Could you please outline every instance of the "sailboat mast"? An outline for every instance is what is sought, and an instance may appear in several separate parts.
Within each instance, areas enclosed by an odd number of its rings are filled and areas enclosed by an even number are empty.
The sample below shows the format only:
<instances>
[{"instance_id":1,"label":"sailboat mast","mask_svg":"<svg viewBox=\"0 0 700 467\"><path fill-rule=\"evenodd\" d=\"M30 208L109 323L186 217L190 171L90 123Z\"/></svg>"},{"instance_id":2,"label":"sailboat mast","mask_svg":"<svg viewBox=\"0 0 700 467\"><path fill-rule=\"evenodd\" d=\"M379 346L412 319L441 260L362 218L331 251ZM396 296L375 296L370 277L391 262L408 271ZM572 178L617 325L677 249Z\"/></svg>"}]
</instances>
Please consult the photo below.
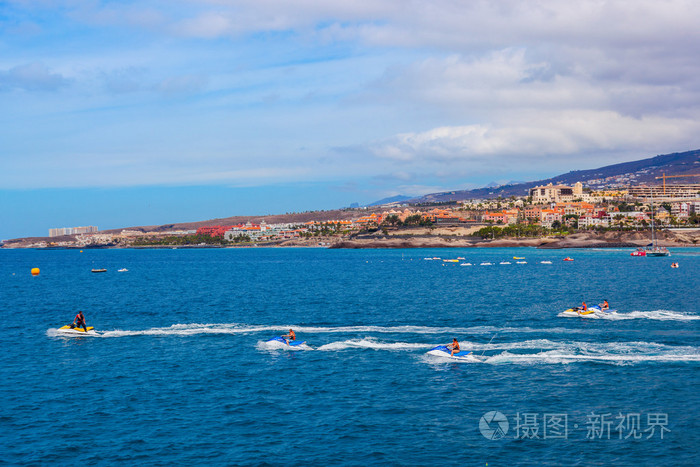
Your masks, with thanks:
<instances>
[{"instance_id":1,"label":"sailboat mast","mask_svg":"<svg viewBox=\"0 0 700 467\"><path fill-rule=\"evenodd\" d=\"M652 187L651 194L651 218L652 238L652 247L655 248L656 246L655 232L654 213L653 193L653 189Z\"/></svg>"}]
</instances>

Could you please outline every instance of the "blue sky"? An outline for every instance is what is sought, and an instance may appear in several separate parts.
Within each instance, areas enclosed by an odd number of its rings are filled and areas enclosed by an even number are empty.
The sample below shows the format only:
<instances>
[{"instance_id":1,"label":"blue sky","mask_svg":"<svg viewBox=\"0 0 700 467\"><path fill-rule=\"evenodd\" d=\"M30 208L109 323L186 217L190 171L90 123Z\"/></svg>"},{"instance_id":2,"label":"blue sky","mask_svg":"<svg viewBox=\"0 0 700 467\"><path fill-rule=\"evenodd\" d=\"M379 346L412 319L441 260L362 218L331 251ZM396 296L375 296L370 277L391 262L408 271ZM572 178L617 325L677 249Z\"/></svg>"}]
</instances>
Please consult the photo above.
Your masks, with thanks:
<instances>
[{"instance_id":1,"label":"blue sky","mask_svg":"<svg viewBox=\"0 0 700 467\"><path fill-rule=\"evenodd\" d=\"M102 229L199 220L218 217L336 208L393 196L478 187L488 183L545 178L568 170L589 168L666 153L700 148L700 27L700 3L685 0L651 1L430 1L359 0L354 2L257 0L155 1L5 0L0 7L0 238L46 235L50 227L96 225Z\"/></svg>"}]
</instances>

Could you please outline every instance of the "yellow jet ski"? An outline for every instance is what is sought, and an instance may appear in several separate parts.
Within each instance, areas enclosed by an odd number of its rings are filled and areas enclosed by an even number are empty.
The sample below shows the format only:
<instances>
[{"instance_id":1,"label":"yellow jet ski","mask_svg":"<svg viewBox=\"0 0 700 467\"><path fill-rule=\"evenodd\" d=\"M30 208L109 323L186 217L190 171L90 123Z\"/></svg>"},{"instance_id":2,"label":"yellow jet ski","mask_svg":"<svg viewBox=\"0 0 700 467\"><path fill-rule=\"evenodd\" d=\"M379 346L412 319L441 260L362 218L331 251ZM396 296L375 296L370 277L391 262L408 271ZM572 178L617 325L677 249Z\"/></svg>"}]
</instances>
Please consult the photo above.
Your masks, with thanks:
<instances>
[{"instance_id":1,"label":"yellow jet ski","mask_svg":"<svg viewBox=\"0 0 700 467\"><path fill-rule=\"evenodd\" d=\"M72 327L68 325L60 327L57 331L62 334L75 335L96 335L96 332L92 326L87 327L87 333L81 326L80 328L76 327Z\"/></svg>"},{"instance_id":2,"label":"yellow jet ski","mask_svg":"<svg viewBox=\"0 0 700 467\"><path fill-rule=\"evenodd\" d=\"M585 311L578 307L574 307L566 310L560 313L560 316L565 317L586 317L588 316L593 317L596 313L596 309L589 308L589 309Z\"/></svg>"}]
</instances>

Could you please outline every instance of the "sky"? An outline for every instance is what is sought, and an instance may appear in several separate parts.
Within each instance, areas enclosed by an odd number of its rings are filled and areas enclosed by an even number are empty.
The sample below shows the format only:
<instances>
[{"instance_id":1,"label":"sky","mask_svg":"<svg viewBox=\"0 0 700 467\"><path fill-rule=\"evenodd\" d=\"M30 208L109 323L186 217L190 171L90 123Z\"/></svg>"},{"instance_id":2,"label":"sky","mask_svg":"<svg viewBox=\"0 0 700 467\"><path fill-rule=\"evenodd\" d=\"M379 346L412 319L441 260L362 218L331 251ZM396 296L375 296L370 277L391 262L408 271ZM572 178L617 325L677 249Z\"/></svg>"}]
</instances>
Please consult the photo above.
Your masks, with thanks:
<instances>
[{"instance_id":1,"label":"sky","mask_svg":"<svg viewBox=\"0 0 700 467\"><path fill-rule=\"evenodd\" d=\"M0 3L0 239L48 235L48 228L93 225L102 229L203 220L214 218L339 208L401 194L409 196L502 183L543 179L565 172L700 148L700 2L693 0L581 0L573 3L556 0L355 0L220 0L116 1L84 0L5 0Z\"/></svg>"}]
</instances>

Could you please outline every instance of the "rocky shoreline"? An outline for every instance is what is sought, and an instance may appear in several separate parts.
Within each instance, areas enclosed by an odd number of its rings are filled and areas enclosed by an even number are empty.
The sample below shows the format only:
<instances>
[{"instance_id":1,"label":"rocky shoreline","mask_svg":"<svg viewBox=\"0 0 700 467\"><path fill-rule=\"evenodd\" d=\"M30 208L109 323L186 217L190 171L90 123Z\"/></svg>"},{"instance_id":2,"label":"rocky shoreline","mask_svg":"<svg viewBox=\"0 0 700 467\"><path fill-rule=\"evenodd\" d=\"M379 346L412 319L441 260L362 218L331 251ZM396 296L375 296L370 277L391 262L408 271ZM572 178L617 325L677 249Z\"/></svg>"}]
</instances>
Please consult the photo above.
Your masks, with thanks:
<instances>
[{"instance_id":1,"label":"rocky shoreline","mask_svg":"<svg viewBox=\"0 0 700 467\"><path fill-rule=\"evenodd\" d=\"M254 244L224 245L213 244L201 245L97 245L49 247L39 249L125 248L142 249L156 248L161 249L228 248L251 248L255 247L268 248L311 247L342 249L374 249L387 248L391 249L412 248L478 248L523 247L546 249L585 248L636 248L650 244L649 233L632 231L585 232L564 236L552 236L533 238L505 238L487 239L465 235L454 235L454 232L436 232L431 235L426 232L422 232L412 235L400 232L387 234L380 232L360 235L311 237L282 240ZM691 247L700 246L700 230L673 231L665 230L658 233L658 245L666 247ZM38 248L30 243L21 242L28 238L4 244L4 248Z\"/></svg>"},{"instance_id":2,"label":"rocky shoreline","mask_svg":"<svg viewBox=\"0 0 700 467\"><path fill-rule=\"evenodd\" d=\"M646 233L636 232L587 232L557 237L485 239L445 237L434 237L394 238L387 236L372 238L348 238L333 243L329 248L345 248L349 249L372 248L482 248L509 247L531 247L545 249L585 248L635 248L648 245L650 241ZM678 232L664 231L659 234L658 245L666 247L691 247L700 246L700 231Z\"/></svg>"}]
</instances>

